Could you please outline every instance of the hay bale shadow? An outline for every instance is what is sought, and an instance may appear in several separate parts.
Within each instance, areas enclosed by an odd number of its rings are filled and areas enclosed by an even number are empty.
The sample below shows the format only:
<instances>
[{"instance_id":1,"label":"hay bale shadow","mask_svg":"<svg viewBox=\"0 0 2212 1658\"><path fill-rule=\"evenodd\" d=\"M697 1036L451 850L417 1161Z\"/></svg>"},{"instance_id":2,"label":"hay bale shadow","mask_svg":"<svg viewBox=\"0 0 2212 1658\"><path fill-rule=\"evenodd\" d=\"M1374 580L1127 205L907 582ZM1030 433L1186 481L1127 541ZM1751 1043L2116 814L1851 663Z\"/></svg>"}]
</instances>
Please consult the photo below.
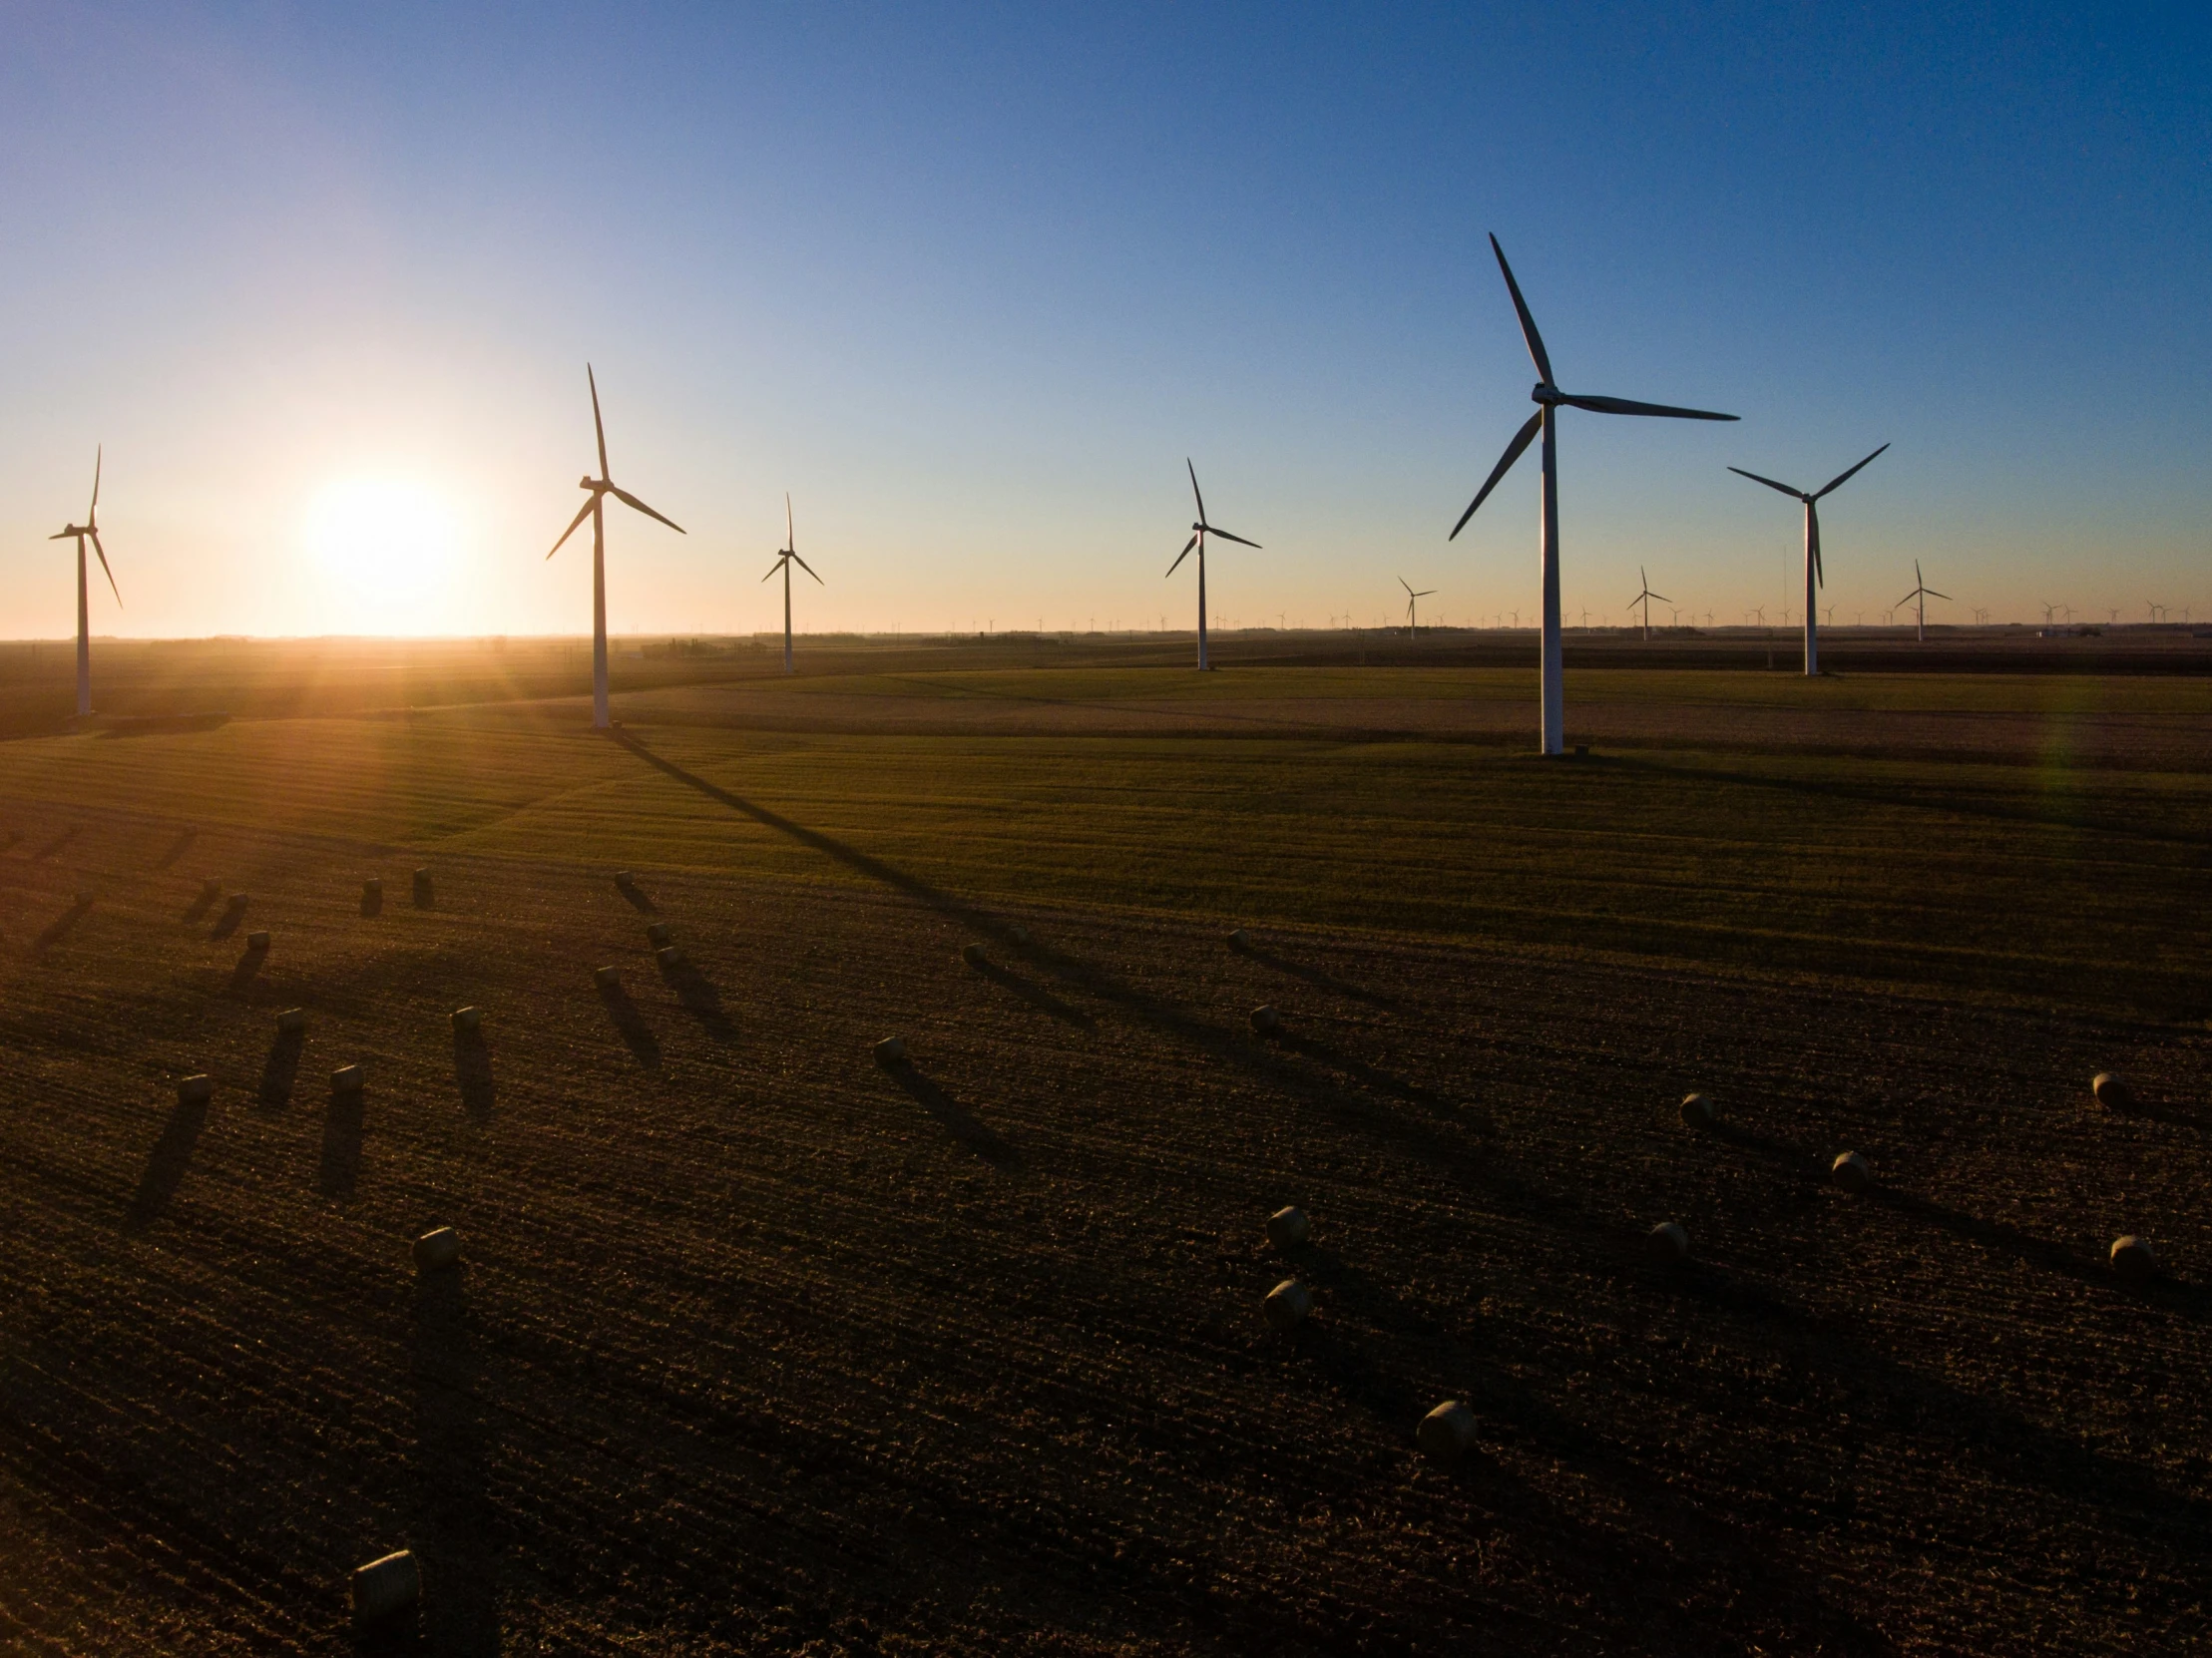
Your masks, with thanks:
<instances>
[{"instance_id":1,"label":"hay bale shadow","mask_svg":"<svg viewBox=\"0 0 2212 1658\"><path fill-rule=\"evenodd\" d=\"M1248 942L1237 948L1239 953L1264 966L1334 994L1375 1007L1396 1009L1404 1005L1400 999L1368 991L1342 980L1321 969L1291 960Z\"/></svg>"},{"instance_id":2,"label":"hay bale shadow","mask_svg":"<svg viewBox=\"0 0 2212 1658\"><path fill-rule=\"evenodd\" d=\"M204 919L220 895L217 889L203 888L184 913L181 919L186 926L194 926Z\"/></svg>"},{"instance_id":3,"label":"hay bale shadow","mask_svg":"<svg viewBox=\"0 0 2212 1658\"><path fill-rule=\"evenodd\" d=\"M413 906L419 910L432 910L436 908L434 885L430 879L418 877L412 881L411 892Z\"/></svg>"},{"instance_id":4,"label":"hay bale shadow","mask_svg":"<svg viewBox=\"0 0 2212 1658\"><path fill-rule=\"evenodd\" d=\"M82 833L82 825L71 825L51 841L32 854L32 861L41 862L51 859L70 846Z\"/></svg>"},{"instance_id":5,"label":"hay bale shadow","mask_svg":"<svg viewBox=\"0 0 2212 1658\"><path fill-rule=\"evenodd\" d=\"M360 917L372 919L380 916L383 905L383 897L381 887L371 888L364 886L359 908Z\"/></svg>"},{"instance_id":6,"label":"hay bale shadow","mask_svg":"<svg viewBox=\"0 0 2212 1658\"><path fill-rule=\"evenodd\" d=\"M641 913L651 915L660 913L650 897L641 890L634 880L627 881L618 878L615 884L619 892Z\"/></svg>"},{"instance_id":7,"label":"hay bale shadow","mask_svg":"<svg viewBox=\"0 0 2212 1658\"><path fill-rule=\"evenodd\" d=\"M4 840L0 840L0 852L12 851L23 839L21 831L12 828L6 831Z\"/></svg>"},{"instance_id":8,"label":"hay bale shadow","mask_svg":"<svg viewBox=\"0 0 2212 1658\"><path fill-rule=\"evenodd\" d=\"M680 1004L699 1024L702 1030L713 1039L726 1042L736 1039L737 1030L722 1007L718 993L713 986L686 957L671 964L663 964L660 970L664 981L676 995Z\"/></svg>"},{"instance_id":9,"label":"hay bale shadow","mask_svg":"<svg viewBox=\"0 0 2212 1658\"><path fill-rule=\"evenodd\" d=\"M415 1431L411 1470L415 1487L417 1551L435 1585L416 1612L421 1648L431 1652L492 1657L501 1651L493 1513L489 1496L493 1436L482 1400L484 1363L467 1298L466 1265L417 1275L413 1313L412 1367Z\"/></svg>"},{"instance_id":10,"label":"hay bale shadow","mask_svg":"<svg viewBox=\"0 0 2212 1658\"><path fill-rule=\"evenodd\" d=\"M242 898L233 896L217 920L209 935L211 942L221 942L233 935L241 925L248 906Z\"/></svg>"},{"instance_id":11,"label":"hay bale shadow","mask_svg":"<svg viewBox=\"0 0 2212 1658\"><path fill-rule=\"evenodd\" d=\"M662 1061L662 1050L658 1039L623 987L619 984L598 987L598 994L618 1032L638 1061L647 1068L659 1068Z\"/></svg>"},{"instance_id":12,"label":"hay bale shadow","mask_svg":"<svg viewBox=\"0 0 2212 1658\"><path fill-rule=\"evenodd\" d=\"M300 1031L279 1031L268 1053L256 1095L258 1103L264 1108L275 1109L288 1103L304 1049L305 1034Z\"/></svg>"},{"instance_id":13,"label":"hay bale shadow","mask_svg":"<svg viewBox=\"0 0 2212 1658\"><path fill-rule=\"evenodd\" d=\"M158 871L166 871L172 868L195 843L199 832L196 828L185 828L153 867Z\"/></svg>"},{"instance_id":14,"label":"hay bale shadow","mask_svg":"<svg viewBox=\"0 0 2212 1658\"><path fill-rule=\"evenodd\" d=\"M365 1119L365 1089L331 1090L321 1143L318 1189L327 1196L346 1198L354 1193L360 1167Z\"/></svg>"},{"instance_id":15,"label":"hay bale shadow","mask_svg":"<svg viewBox=\"0 0 2212 1658\"><path fill-rule=\"evenodd\" d=\"M34 941L33 949L35 954L42 954L69 934L93 906L89 899L80 898L45 928Z\"/></svg>"},{"instance_id":16,"label":"hay bale shadow","mask_svg":"<svg viewBox=\"0 0 2212 1658\"><path fill-rule=\"evenodd\" d=\"M1405 1102L1433 1106L1445 1103L1430 1091L1349 1055L1319 1038L1279 1028L1266 1036L1274 1045L1297 1053L1351 1077L1370 1089Z\"/></svg>"},{"instance_id":17,"label":"hay bale shadow","mask_svg":"<svg viewBox=\"0 0 2212 1658\"><path fill-rule=\"evenodd\" d=\"M980 1157L1000 1167L1014 1167L1020 1164L1019 1152L1000 1135L979 1120L942 1087L922 1073L908 1060L882 1063L881 1068L959 1142Z\"/></svg>"},{"instance_id":18,"label":"hay bale shadow","mask_svg":"<svg viewBox=\"0 0 2212 1658\"><path fill-rule=\"evenodd\" d=\"M229 987L232 994L243 994L256 977L268 954L268 947L249 944L234 968Z\"/></svg>"},{"instance_id":19,"label":"hay bale shadow","mask_svg":"<svg viewBox=\"0 0 2212 1658\"><path fill-rule=\"evenodd\" d=\"M179 1101L174 1107L149 1158L148 1164L127 1211L126 1230L136 1233L145 1231L164 1212L186 1173L209 1114L209 1100Z\"/></svg>"},{"instance_id":20,"label":"hay bale shadow","mask_svg":"<svg viewBox=\"0 0 2212 1658\"><path fill-rule=\"evenodd\" d=\"M454 1060L457 1083L464 1109L473 1120L482 1121L489 1116L495 1103L496 1091L488 1044L482 1029L470 1031L455 1031L453 1038Z\"/></svg>"},{"instance_id":21,"label":"hay bale shadow","mask_svg":"<svg viewBox=\"0 0 2212 1658\"><path fill-rule=\"evenodd\" d=\"M1063 1001L1042 987L980 956L971 965L979 975L1053 1017L1085 1031L1096 1030L1096 1020L1089 1014Z\"/></svg>"}]
</instances>

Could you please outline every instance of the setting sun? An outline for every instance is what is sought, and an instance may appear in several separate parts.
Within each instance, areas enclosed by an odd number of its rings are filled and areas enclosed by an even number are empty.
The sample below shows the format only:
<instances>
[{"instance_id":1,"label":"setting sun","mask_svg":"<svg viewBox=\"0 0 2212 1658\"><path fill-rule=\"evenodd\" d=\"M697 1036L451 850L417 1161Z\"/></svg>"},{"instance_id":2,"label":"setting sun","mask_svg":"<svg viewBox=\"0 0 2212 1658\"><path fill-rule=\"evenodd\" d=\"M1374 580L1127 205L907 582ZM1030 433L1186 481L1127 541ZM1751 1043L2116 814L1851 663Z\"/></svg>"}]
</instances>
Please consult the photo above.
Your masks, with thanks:
<instances>
[{"instance_id":1,"label":"setting sun","mask_svg":"<svg viewBox=\"0 0 2212 1658\"><path fill-rule=\"evenodd\" d=\"M444 590L451 585L461 537L452 505L434 490L408 480L357 478L328 484L311 500L304 535L338 610L336 629L349 632L431 629L447 608Z\"/></svg>"}]
</instances>

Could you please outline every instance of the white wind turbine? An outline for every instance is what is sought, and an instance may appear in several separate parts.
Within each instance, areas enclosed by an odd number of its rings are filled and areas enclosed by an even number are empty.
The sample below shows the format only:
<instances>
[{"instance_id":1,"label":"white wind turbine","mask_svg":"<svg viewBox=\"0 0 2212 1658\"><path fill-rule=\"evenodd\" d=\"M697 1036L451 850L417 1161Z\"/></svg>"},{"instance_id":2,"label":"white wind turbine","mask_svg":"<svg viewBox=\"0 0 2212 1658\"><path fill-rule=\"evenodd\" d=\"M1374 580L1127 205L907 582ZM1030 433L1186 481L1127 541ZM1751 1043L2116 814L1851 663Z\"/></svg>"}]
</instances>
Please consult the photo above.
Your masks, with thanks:
<instances>
[{"instance_id":1,"label":"white wind turbine","mask_svg":"<svg viewBox=\"0 0 2212 1658\"><path fill-rule=\"evenodd\" d=\"M1409 639L1417 634L1417 602L1420 597L1431 597L1439 590L1412 590L1401 576L1401 585L1409 594L1408 616Z\"/></svg>"},{"instance_id":2,"label":"white wind turbine","mask_svg":"<svg viewBox=\"0 0 2212 1658\"><path fill-rule=\"evenodd\" d=\"M1809 676L1818 673L1817 621L1814 612L1817 587L1825 586L1816 502L1838 488L1890 446L1886 443L1818 490L1810 493L1733 466L1727 470L1802 501L1804 508L1804 577L1806 604L1804 631L1804 673Z\"/></svg>"},{"instance_id":3,"label":"white wind turbine","mask_svg":"<svg viewBox=\"0 0 2212 1658\"><path fill-rule=\"evenodd\" d=\"M1197 508L1197 520L1191 525L1192 535L1166 574L1169 578L1194 548L1198 554L1197 571L1198 622L1197 638L1197 665L1200 671L1208 670L1206 594L1205 583L1205 539L1209 534L1259 551L1259 545L1209 524L1192 464L1186 456L1186 468L1189 472Z\"/></svg>"},{"instance_id":4,"label":"white wind turbine","mask_svg":"<svg viewBox=\"0 0 2212 1658\"><path fill-rule=\"evenodd\" d=\"M1649 604L1653 600L1672 605L1672 601L1665 596L1654 593L1648 588L1648 579L1643 567L1639 566L1639 579L1641 590L1637 596L1629 602L1631 608L1640 603L1644 606L1643 626L1643 638L1647 643L1650 637Z\"/></svg>"},{"instance_id":5,"label":"white wind turbine","mask_svg":"<svg viewBox=\"0 0 2212 1658\"><path fill-rule=\"evenodd\" d=\"M100 541L97 525L97 506L104 453L104 446L96 449L96 474L87 519L83 525L69 524L50 540L74 539L76 543L77 608L76 660L76 714L81 717L91 714L88 590L85 542L89 538L120 606L120 595Z\"/></svg>"},{"instance_id":6,"label":"white wind turbine","mask_svg":"<svg viewBox=\"0 0 2212 1658\"><path fill-rule=\"evenodd\" d=\"M819 584L823 581L795 552L795 536L793 532L790 498L786 493L787 529L786 547L775 555L775 561L762 579L763 584L781 570L784 578L783 589L785 632L784 651L784 672L793 673L792 622L790 593L790 567L794 562Z\"/></svg>"},{"instance_id":7,"label":"white wind turbine","mask_svg":"<svg viewBox=\"0 0 2212 1658\"><path fill-rule=\"evenodd\" d=\"M1926 588L1919 561L1915 560L1916 588L1899 602L1899 606L1909 602L1917 603L1916 625L1916 638L1918 642L1925 642L1925 598L1932 597L1947 600L1951 597Z\"/></svg>"},{"instance_id":8,"label":"white wind turbine","mask_svg":"<svg viewBox=\"0 0 2212 1658\"><path fill-rule=\"evenodd\" d=\"M608 669L604 560L605 549L603 499L609 493L630 507L683 535L680 527L631 494L611 482L603 424L593 371L588 363L588 379L591 389L600 474L596 479L588 475L580 479L579 487L590 492L590 498L546 557L550 560L589 517L594 531L594 725L601 729L609 728L608 695Z\"/></svg>"},{"instance_id":9,"label":"white wind turbine","mask_svg":"<svg viewBox=\"0 0 2212 1658\"><path fill-rule=\"evenodd\" d=\"M1733 415L1598 396L1565 394L1556 388L1545 346L1496 236L1490 239L1515 306L1525 341L1540 377L1530 396L1540 407L1513 438L1495 468L1448 538L1453 540L1541 431L1543 446L1540 535L1542 600L1541 720L1542 752L1551 756L1563 751L1563 666L1560 634L1559 570L1555 412L1562 404L1597 413L1733 421Z\"/></svg>"}]
</instances>

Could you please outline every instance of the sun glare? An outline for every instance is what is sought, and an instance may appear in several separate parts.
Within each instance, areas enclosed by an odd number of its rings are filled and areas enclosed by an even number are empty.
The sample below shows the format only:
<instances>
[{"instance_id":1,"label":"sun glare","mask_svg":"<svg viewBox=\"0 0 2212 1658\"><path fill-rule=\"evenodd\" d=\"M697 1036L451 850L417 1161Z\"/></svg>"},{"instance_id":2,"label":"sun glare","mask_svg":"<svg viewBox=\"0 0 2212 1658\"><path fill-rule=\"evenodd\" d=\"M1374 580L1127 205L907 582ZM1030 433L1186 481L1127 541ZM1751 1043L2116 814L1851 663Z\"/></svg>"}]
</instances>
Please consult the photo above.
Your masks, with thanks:
<instances>
[{"instance_id":1,"label":"sun glare","mask_svg":"<svg viewBox=\"0 0 2212 1658\"><path fill-rule=\"evenodd\" d=\"M459 542L458 525L450 504L433 490L408 480L352 479L329 484L312 500L306 518L306 543L338 608L333 630L352 632L435 632L450 610Z\"/></svg>"}]
</instances>

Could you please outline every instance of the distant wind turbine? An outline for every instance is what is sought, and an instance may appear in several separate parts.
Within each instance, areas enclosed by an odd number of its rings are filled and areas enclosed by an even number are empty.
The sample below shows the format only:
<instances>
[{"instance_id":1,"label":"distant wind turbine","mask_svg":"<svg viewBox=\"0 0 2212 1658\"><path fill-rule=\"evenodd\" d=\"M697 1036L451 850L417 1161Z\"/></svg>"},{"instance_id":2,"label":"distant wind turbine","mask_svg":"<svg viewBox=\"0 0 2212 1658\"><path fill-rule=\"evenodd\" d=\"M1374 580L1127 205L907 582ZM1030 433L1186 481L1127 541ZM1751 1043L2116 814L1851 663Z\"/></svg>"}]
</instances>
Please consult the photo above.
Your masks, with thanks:
<instances>
[{"instance_id":1,"label":"distant wind turbine","mask_svg":"<svg viewBox=\"0 0 2212 1658\"><path fill-rule=\"evenodd\" d=\"M590 498L546 557L550 560L589 517L594 531L594 727L606 730L610 724L608 708L608 664L604 560L604 498L610 494L635 510L682 534L680 527L611 481L603 424L593 370L588 363L600 473L596 479L588 475L580 479L579 487L590 492Z\"/></svg>"},{"instance_id":2,"label":"distant wind turbine","mask_svg":"<svg viewBox=\"0 0 2212 1658\"><path fill-rule=\"evenodd\" d=\"M1643 567L1639 566L1639 580L1641 584L1641 590L1637 596L1629 602L1631 608L1640 603L1644 607L1643 627L1643 639L1648 642L1650 635L1649 606L1652 599L1667 604L1673 603L1666 596L1655 594L1648 587L1648 579Z\"/></svg>"},{"instance_id":3,"label":"distant wind turbine","mask_svg":"<svg viewBox=\"0 0 2212 1658\"><path fill-rule=\"evenodd\" d=\"M1917 603L1916 640L1925 643L1925 598L1932 597L1947 600L1951 597L1926 588L1919 561L1915 560L1916 588L1897 603L1901 606L1909 602Z\"/></svg>"},{"instance_id":4,"label":"distant wind turbine","mask_svg":"<svg viewBox=\"0 0 2212 1658\"><path fill-rule=\"evenodd\" d=\"M1415 591L1400 577L1401 585L1409 594L1408 618L1409 639L1417 634L1417 598L1433 596L1437 590L1425 590Z\"/></svg>"},{"instance_id":5,"label":"distant wind turbine","mask_svg":"<svg viewBox=\"0 0 2212 1658\"><path fill-rule=\"evenodd\" d=\"M96 472L88 514L84 525L68 524L50 540L74 539L76 544L77 606L76 663L76 714L81 717L91 714L88 588L85 543L89 537L121 609L120 595L101 543L97 526L97 506L104 455L104 445L96 448Z\"/></svg>"},{"instance_id":6,"label":"distant wind turbine","mask_svg":"<svg viewBox=\"0 0 2212 1658\"><path fill-rule=\"evenodd\" d=\"M1556 388L1546 348L1496 236L1490 239L1514 304L1527 347L1540 378L1530 394L1539 407L1510 442L1497 465L1448 538L1453 540L1541 431L1543 438L1540 535L1542 600L1541 688L1541 751L1549 756L1563 751L1563 658L1560 634L1559 568L1555 411L1561 404L1597 413L1730 421L1738 417L1706 411L1628 401L1611 397L1565 394Z\"/></svg>"},{"instance_id":7,"label":"distant wind turbine","mask_svg":"<svg viewBox=\"0 0 2212 1658\"><path fill-rule=\"evenodd\" d=\"M1807 604L1805 614L1804 674L1818 674L1818 627L1815 610L1817 602L1816 587L1824 587L1817 501L1841 486L1890 446L1886 443L1817 491L1807 493L1792 486L1731 466L1727 469L1801 501L1804 508L1804 585Z\"/></svg>"},{"instance_id":8,"label":"distant wind turbine","mask_svg":"<svg viewBox=\"0 0 2212 1658\"><path fill-rule=\"evenodd\" d=\"M1211 525L1208 521L1192 464L1186 456L1186 468L1189 472L1197 508L1197 520L1191 525L1192 535L1166 574L1169 578L1194 548L1198 556L1197 568L1198 606L1197 665L1202 672L1209 668L1207 646L1205 570L1205 539L1209 534L1259 551L1259 545Z\"/></svg>"},{"instance_id":9,"label":"distant wind turbine","mask_svg":"<svg viewBox=\"0 0 2212 1658\"><path fill-rule=\"evenodd\" d=\"M785 630L784 655L784 669L787 675L794 672L790 589L790 567L794 562L819 584L823 581L796 553L790 497L786 491L787 523L786 547L778 551L769 571L761 579L763 584L781 570L784 578L783 589Z\"/></svg>"}]
</instances>

